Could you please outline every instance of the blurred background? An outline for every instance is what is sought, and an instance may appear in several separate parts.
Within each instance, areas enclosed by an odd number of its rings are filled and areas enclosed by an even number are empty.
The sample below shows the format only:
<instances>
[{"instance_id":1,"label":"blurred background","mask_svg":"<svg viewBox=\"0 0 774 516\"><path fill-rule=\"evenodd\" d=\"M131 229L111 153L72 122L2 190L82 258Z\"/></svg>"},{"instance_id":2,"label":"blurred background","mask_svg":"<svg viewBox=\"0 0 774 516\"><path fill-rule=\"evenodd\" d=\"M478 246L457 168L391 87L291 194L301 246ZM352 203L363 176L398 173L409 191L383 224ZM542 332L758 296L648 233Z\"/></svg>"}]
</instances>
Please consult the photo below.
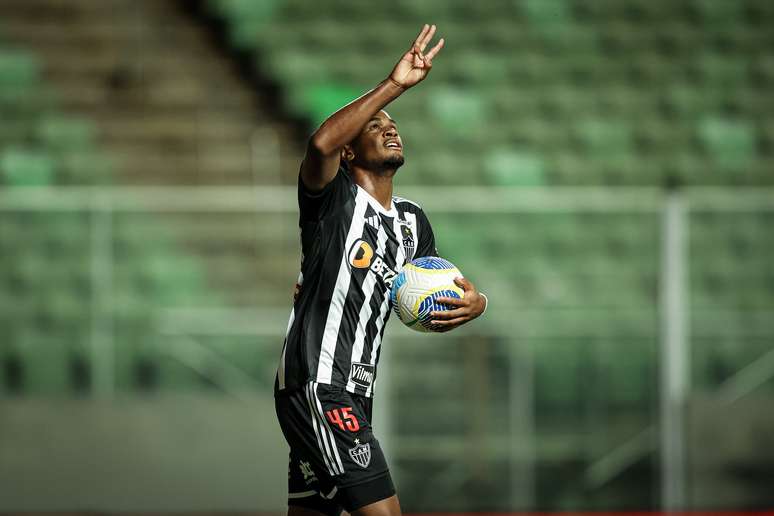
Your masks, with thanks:
<instances>
[{"instance_id":1,"label":"blurred background","mask_svg":"<svg viewBox=\"0 0 774 516\"><path fill-rule=\"evenodd\" d=\"M454 262L491 300L486 316L448 335L416 335L393 320L387 333L376 396L375 426L386 451L405 512L747 510L774 508L774 4L768 0L318 0L1 0L0 19L0 511L258 512L281 515L286 509L287 449L275 421L272 386L299 266L296 179L307 137L327 115L381 81L427 21L448 41L427 80L388 107L406 144L406 163L397 176L396 193L422 203L434 226L440 254Z\"/></svg>"}]
</instances>

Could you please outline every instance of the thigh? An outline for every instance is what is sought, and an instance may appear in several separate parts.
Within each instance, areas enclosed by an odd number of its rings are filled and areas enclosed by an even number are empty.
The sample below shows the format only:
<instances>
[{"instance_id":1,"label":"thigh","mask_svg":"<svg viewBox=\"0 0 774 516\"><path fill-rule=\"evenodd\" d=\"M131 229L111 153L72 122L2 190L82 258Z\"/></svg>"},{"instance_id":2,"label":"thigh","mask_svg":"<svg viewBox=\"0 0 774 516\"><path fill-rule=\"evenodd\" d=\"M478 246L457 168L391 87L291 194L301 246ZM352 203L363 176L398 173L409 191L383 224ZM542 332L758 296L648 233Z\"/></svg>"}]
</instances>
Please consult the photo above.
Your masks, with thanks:
<instances>
[{"instance_id":1,"label":"thigh","mask_svg":"<svg viewBox=\"0 0 774 516\"><path fill-rule=\"evenodd\" d=\"M318 385L313 389L313 394L335 443L343 473L335 478L338 489L337 499L348 512L394 497L395 491L383 452L378 441L374 435L371 423L371 398L353 395L345 390L325 385Z\"/></svg>"},{"instance_id":2,"label":"thigh","mask_svg":"<svg viewBox=\"0 0 774 516\"><path fill-rule=\"evenodd\" d=\"M298 500L304 500L314 492L319 493L322 498L335 500L349 511L390 497L395 494L386 461L378 441L374 436L370 422L370 399L352 395L344 389L310 382L302 391L278 397L276 405L280 425L291 450L289 473L289 501L299 505Z\"/></svg>"},{"instance_id":3,"label":"thigh","mask_svg":"<svg viewBox=\"0 0 774 516\"><path fill-rule=\"evenodd\" d=\"M327 516L339 516L343 508L335 498L338 489L328 481L327 486L322 486L314 469L310 461L296 455L291 450L288 472L288 496L289 516L317 516L321 514Z\"/></svg>"},{"instance_id":4,"label":"thigh","mask_svg":"<svg viewBox=\"0 0 774 516\"><path fill-rule=\"evenodd\" d=\"M380 445L373 433L369 413L359 396L354 396L342 388L325 385L312 385L309 392L311 403L317 408L320 424L319 430L323 444L327 440L331 443L330 458L338 472L335 476L337 485L340 489L364 482L388 474L388 467Z\"/></svg>"},{"instance_id":5,"label":"thigh","mask_svg":"<svg viewBox=\"0 0 774 516\"><path fill-rule=\"evenodd\" d=\"M280 426L290 449L288 465L288 506L293 507L300 507L316 511L327 515L338 516L343 508L334 500L338 489L326 464L309 442L316 440L305 395L293 393L277 397L275 403Z\"/></svg>"},{"instance_id":6,"label":"thigh","mask_svg":"<svg viewBox=\"0 0 774 516\"><path fill-rule=\"evenodd\" d=\"M351 511L352 516L401 516L402 513L397 495L393 495L388 498L375 502L369 504L358 509Z\"/></svg>"},{"instance_id":7,"label":"thigh","mask_svg":"<svg viewBox=\"0 0 774 516\"><path fill-rule=\"evenodd\" d=\"M337 498L340 504L352 515L367 516L400 516L400 510L397 497L389 473L377 478L342 489Z\"/></svg>"}]
</instances>

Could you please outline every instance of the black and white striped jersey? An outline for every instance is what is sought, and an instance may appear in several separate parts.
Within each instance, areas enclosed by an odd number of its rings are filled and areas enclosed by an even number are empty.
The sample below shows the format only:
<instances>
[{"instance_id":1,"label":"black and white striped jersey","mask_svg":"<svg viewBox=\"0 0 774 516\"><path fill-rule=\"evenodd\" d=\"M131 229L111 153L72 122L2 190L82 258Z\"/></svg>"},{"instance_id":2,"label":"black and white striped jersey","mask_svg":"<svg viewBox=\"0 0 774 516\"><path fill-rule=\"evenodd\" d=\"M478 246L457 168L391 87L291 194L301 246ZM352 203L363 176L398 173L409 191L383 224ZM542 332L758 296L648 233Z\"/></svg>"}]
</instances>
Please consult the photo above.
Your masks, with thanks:
<instances>
[{"instance_id":1,"label":"black and white striped jersey","mask_svg":"<svg viewBox=\"0 0 774 516\"><path fill-rule=\"evenodd\" d=\"M334 180L319 193L309 194L299 179L299 198L302 259L296 297L289 321L275 384L275 392L302 388L309 381L340 386L353 393L372 397L375 377L385 325L391 312L390 293L392 282L405 263L419 257L437 255L432 228L421 208L413 202L393 196L391 209L387 210L362 188L354 183L346 169L340 168Z\"/></svg>"}]
</instances>

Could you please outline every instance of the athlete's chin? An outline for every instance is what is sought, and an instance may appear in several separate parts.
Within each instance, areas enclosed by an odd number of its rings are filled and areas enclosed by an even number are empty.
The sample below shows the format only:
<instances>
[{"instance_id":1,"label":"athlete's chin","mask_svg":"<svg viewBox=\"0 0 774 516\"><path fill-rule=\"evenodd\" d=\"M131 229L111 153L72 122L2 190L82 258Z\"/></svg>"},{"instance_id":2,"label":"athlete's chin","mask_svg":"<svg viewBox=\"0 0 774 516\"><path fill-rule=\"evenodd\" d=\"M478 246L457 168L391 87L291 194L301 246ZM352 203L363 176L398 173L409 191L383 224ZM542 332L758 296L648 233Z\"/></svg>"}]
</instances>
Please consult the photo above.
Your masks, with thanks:
<instances>
[{"instance_id":1,"label":"athlete's chin","mask_svg":"<svg viewBox=\"0 0 774 516\"><path fill-rule=\"evenodd\" d=\"M398 152L392 155L387 157L383 162L382 167L385 170L396 170L403 165L405 161L403 156Z\"/></svg>"}]
</instances>

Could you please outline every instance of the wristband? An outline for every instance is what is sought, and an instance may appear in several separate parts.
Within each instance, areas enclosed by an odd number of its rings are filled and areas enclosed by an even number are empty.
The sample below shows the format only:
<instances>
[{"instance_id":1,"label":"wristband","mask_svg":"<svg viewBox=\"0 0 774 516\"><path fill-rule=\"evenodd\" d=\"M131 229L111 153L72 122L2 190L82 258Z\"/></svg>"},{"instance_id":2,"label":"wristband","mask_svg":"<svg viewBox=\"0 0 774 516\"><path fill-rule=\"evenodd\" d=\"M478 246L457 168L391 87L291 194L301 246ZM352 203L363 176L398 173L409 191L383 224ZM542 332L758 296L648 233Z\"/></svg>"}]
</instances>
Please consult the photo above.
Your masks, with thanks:
<instances>
[{"instance_id":1,"label":"wristband","mask_svg":"<svg viewBox=\"0 0 774 516\"><path fill-rule=\"evenodd\" d=\"M479 316L483 315L486 311L488 307L488 297L484 294L480 292L479 291L479 295L483 297L485 300L485 305L484 309Z\"/></svg>"}]
</instances>

